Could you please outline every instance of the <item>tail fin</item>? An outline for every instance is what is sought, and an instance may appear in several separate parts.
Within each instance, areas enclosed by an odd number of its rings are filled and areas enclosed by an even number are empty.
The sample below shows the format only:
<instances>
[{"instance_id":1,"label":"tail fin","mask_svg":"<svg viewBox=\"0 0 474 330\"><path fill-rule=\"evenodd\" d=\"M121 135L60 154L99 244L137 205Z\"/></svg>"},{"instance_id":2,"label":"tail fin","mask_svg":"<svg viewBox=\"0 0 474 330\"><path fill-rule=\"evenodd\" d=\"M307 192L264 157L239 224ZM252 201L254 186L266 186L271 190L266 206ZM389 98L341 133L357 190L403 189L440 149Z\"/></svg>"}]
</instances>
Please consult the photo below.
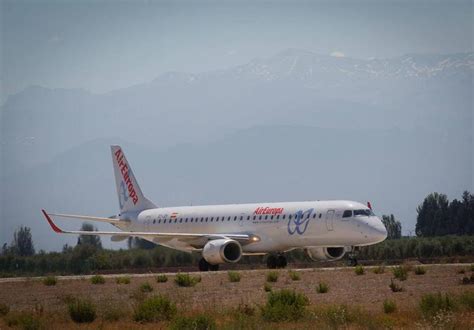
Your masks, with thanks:
<instances>
[{"instance_id":1,"label":"tail fin","mask_svg":"<svg viewBox=\"0 0 474 330\"><path fill-rule=\"evenodd\" d=\"M143 194L128 162L120 146L111 146L112 157L117 191L118 195L120 211L121 214L132 211L140 211L152 208L156 208L156 205L147 199Z\"/></svg>"}]
</instances>

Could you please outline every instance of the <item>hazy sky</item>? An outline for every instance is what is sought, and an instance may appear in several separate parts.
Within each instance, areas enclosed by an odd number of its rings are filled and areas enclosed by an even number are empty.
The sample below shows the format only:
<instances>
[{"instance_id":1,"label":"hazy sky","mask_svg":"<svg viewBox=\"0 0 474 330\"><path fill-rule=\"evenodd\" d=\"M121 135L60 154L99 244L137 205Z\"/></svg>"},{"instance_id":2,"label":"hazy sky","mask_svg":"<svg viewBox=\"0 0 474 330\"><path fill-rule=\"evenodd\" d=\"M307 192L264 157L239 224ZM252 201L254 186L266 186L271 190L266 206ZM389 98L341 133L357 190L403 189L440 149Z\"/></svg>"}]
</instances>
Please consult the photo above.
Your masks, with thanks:
<instances>
[{"instance_id":1,"label":"hazy sky","mask_svg":"<svg viewBox=\"0 0 474 330\"><path fill-rule=\"evenodd\" d=\"M351 57L391 57L409 53L444 53L473 51L473 3L469 1L313 1L262 2L224 1L203 2L165 1L1 1L1 26L2 30L1 49L1 79L4 94L0 101L4 101L7 95L18 92L30 84L51 87L82 88L95 92L103 92L151 80L166 71L200 72L244 63L256 57L266 57L287 48L300 48L324 54L339 52Z\"/></svg>"}]
</instances>

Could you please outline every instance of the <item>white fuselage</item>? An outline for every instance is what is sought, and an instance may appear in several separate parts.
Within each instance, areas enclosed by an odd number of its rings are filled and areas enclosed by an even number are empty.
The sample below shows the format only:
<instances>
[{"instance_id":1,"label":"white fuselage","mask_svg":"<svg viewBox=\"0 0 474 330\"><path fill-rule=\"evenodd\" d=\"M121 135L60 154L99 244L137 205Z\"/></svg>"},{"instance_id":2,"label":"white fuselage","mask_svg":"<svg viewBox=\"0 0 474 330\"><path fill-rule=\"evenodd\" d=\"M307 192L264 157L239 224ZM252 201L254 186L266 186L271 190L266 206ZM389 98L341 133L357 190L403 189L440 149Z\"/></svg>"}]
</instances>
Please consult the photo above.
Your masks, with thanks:
<instances>
[{"instance_id":1,"label":"white fuselage","mask_svg":"<svg viewBox=\"0 0 474 330\"><path fill-rule=\"evenodd\" d=\"M348 247L370 245L383 241L387 235L386 229L379 218L375 216L369 208L360 202L342 201L318 201L219 205L174 207L149 209L128 217L131 221L127 229L133 231L172 233L250 234L258 236L259 241L241 246L245 254L276 252L283 252L297 248L310 247ZM190 250L178 238L159 243L177 249Z\"/></svg>"}]
</instances>

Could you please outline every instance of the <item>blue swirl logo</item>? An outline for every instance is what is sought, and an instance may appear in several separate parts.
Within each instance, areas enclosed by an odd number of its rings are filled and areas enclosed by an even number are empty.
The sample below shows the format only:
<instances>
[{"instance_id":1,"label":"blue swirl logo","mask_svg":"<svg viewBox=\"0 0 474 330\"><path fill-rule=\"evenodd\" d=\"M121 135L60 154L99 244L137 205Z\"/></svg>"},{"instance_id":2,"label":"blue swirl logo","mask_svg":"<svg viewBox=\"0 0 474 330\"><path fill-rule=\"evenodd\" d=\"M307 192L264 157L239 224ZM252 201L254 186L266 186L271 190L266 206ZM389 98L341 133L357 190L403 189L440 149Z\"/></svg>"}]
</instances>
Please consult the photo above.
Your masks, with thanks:
<instances>
[{"instance_id":1,"label":"blue swirl logo","mask_svg":"<svg viewBox=\"0 0 474 330\"><path fill-rule=\"evenodd\" d=\"M296 232L300 235L304 234L309 224L310 217L312 213L315 210L312 208L305 211L300 210L298 211L293 219L289 219L288 224L288 233L293 236Z\"/></svg>"}]
</instances>

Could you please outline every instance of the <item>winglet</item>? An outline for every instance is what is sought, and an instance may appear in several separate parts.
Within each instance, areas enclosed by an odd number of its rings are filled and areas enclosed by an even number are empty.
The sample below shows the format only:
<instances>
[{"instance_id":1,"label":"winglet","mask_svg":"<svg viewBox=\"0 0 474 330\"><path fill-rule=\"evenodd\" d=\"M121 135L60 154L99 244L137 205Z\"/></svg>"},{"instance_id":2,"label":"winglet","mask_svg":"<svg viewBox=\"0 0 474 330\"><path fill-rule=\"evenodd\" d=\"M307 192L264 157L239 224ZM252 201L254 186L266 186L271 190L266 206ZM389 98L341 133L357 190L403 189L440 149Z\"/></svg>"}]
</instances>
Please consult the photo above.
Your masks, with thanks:
<instances>
[{"instance_id":1,"label":"winglet","mask_svg":"<svg viewBox=\"0 0 474 330\"><path fill-rule=\"evenodd\" d=\"M56 233L63 233L63 231L58 227L55 224L50 217L43 208L42 211L42 212L44 215L49 224Z\"/></svg>"}]
</instances>

